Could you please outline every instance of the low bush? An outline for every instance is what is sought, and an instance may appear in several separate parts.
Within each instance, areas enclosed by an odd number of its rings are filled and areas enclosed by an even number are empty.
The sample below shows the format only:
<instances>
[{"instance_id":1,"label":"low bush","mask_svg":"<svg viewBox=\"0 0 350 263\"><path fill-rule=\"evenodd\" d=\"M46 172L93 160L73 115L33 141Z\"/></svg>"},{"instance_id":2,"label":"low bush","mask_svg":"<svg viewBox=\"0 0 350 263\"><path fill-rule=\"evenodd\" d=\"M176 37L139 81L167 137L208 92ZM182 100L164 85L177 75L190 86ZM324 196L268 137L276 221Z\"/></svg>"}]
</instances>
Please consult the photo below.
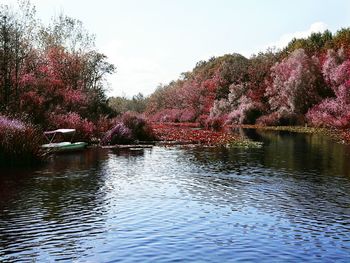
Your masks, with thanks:
<instances>
[{"instance_id":1,"label":"low bush","mask_svg":"<svg viewBox=\"0 0 350 263\"><path fill-rule=\"evenodd\" d=\"M0 165L14 165L18 166L23 165L29 165L37 163L42 161L44 157L43 152L41 149L41 144L43 139L42 134L36 127L26 122L0 115Z\"/></svg>"},{"instance_id":2,"label":"low bush","mask_svg":"<svg viewBox=\"0 0 350 263\"><path fill-rule=\"evenodd\" d=\"M306 116L310 124L317 127L326 127L330 128L334 127L343 129L350 128L350 105L341 102L341 100L332 98L328 98L323 101L309 110Z\"/></svg>"},{"instance_id":3,"label":"low bush","mask_svg":"<svg viewBox=\"0 0 350 263\"><path fill-rule=\"evenodd\" d=\"M125 144L133 142L133 140L132 131L122 123L118 122L112 129L108 131L102 139L101 142L102 145L110 145L121 144Z\"/></svg>"},{"instance_id":4,"label":"low bush","mask_svg":"<svg viewBox=\"0 0 350 263\"><path fill-rule=\"evenodd\" d=\"M273 113L259 117L256 121L256 124L266 126L277 126L279 123L279 116L277 112L273 112Z\"/></svg>"},{"instance_id":5,"label":"low bush","mask_svg":"<svg viewBox=\"0 0 350 263\"><path fill-rule=\"evenodd\" d=\"M145 118L141 115L135 113L127 112L122 117L122 123L132 131L132 135L134 139L135 140L144 141L148 141L155 140L155 136L153 130Z\"/></svg>"},{"instance_id":6,"label":"low bush","mask_svg":"<svg viewBox=\"0 0 350 263\"><path fill-rule=\"evenodd\" d=\"M200 127L205 128L207 123L207 121L209 117L210 116L206 115L203 114L199 116L196 121L198 122Z\"/></svg>"},{"instance_id":7,"label":"low bush","mask_svg":"<svg viewBox=\"0 0 350 263\"><path fill-rule=\"evenodd\" d=\"M73 139L76 141L85 141L90 142L93 138L95 129L95 125L91 122L86 119L83 118L78 114L74 112L70 112L67 114L51 114L49 118L50 128L51 129L67 128L68 129L76 129L76 132Z\"/></svg>"},{"instance_id":8,"label":"low bush","mask_svg":"<svg viewBox=\"0 0 350 263\"><path fill-rule=\"evenodd\" d=\"M206 128L209 129L216 131L220 131L223 127L225 122L225 120L224 118L220 116L221 117L209 117L206 122Z\"/></svg>"},{"instance_id":9,"label":"low bush","mask_svg":"<svg viewBox=\"0 0 350 263\"><path fill-rule=\"evenodd\" d=\"M289 126L300 125L304 125L306 121L304 115L300 114L296 114L288 112L283 111L281 112L274 112L260 117L256 120L256 124L266 126Z\"/></svg>"},{"instance_id":10,"label":"low bush","mask_svg":"<svg viewBox=\"0 0 350 263\"><path fill-rule=\"evenodd\" d=\"M102 145L109 145L122 144L133 143L137 141L151 141L156 139L156 137L151 126L149 124L145 118L140 115L133 113L127 112L121 117L119 121L117 121L112 129L108 131L102 139L101 142Z\"/></svg>"}]
</instances>

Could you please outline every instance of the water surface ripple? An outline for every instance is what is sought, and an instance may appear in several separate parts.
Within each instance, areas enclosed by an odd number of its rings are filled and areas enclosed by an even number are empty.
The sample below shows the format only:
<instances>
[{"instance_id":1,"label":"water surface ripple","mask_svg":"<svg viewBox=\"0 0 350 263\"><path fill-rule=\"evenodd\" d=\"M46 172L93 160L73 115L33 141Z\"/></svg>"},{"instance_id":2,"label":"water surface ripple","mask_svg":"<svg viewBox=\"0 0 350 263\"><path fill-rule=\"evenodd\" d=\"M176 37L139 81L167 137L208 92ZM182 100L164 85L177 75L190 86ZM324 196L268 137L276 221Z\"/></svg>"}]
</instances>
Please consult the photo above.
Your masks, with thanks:
<instances>
[{"instance_id":1,"label":"water surface ripple","mask_svg":"<svg viewBox=\"0 0 350 263\"><path fill-rule=\"evenodd\" d=\"M150 150L117 152L94 149L81 153L57 156L43 168L27 171L1 170L0 183L0 262L73 262L172 262L176 261L239 262L350 262L350 147L336 144L321 136L247 131L247 135L264 142L263 149L254 149L166 148L156 147Z\"/></svg>"}]
</instances>

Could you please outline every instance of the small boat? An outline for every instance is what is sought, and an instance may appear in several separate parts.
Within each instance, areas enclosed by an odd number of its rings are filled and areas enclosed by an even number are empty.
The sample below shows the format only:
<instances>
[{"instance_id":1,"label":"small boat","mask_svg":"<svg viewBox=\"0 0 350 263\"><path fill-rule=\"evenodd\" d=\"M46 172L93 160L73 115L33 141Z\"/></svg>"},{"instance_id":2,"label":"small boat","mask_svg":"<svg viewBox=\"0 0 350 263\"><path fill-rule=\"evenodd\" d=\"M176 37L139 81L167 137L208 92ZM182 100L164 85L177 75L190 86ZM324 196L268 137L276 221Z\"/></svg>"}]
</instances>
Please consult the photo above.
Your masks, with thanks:
<instances>
[{"instance_id":1,"label":"small boat","mask_svg":"<svg viewBox=\"0 0 350 263\"><path fill-rule=\"evenodd\" d=\"M51 152L65 152L78 151L84 149L85 149L88 144L85 142L72 142L73 140L74 135L76 131L75 129L58 129L56 130L44 132L45 137L46 137L49 142L49 143L41 145L43 146L41 147L48 150ZM54 142L54 140L57 134L68 135L66 134L71 134L71 141L69 142L65 141L61 142Z\"/></svg>"}]
</instances>

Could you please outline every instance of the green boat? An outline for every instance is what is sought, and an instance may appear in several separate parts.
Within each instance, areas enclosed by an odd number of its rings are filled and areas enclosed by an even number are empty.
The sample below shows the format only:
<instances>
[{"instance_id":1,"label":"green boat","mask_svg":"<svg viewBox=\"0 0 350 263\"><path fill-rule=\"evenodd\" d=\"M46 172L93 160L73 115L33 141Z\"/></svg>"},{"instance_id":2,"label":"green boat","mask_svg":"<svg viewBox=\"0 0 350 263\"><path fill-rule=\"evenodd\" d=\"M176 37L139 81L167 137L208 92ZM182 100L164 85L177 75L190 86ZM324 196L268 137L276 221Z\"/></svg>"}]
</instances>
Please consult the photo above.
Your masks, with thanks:
<instances>
[{"instance_id":1,"label":"green boat","mask_svg":"<svg viewBox=\"0 0 350 263\"><path fill-rule=\"evenodd\" d=\"M58 130L44 132L45 137L46 137L49 142L49 143L41 145L43 146L41 147L51 152L67 152L78 151L82 150L86 148L88 144L85 142L72 142L73 140L74 135L76 131L75 129L56 129ZM71 135L71 141L69 142L65 141L61 142L54 142L54 139L58 136L56 135L60 134L63 136L68 135L66 134Z\"/></svg>"}]
</instances>

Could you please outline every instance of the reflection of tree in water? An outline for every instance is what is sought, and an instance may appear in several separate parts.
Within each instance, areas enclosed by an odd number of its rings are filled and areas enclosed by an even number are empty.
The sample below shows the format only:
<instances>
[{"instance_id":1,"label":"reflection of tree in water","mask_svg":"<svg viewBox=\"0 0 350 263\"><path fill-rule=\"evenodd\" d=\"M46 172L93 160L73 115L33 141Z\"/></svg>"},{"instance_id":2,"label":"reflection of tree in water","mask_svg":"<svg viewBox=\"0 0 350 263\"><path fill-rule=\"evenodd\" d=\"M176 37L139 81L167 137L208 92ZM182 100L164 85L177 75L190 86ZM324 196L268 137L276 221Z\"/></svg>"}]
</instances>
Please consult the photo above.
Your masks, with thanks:
<instances>
[{"instance_id":1,"label":"reflection of tree in water","mask_svg":"<svg viewBox=\"0 0 350 263\"><path fill-rule=\"evenodd\" d=\"M269 132L259 132L253 136L264 141L264 147L260 149L227 149L223 148L209 149L192 149L183 152L184 156L178 160L189 168L189 182L182 186L183 190L204 202L227 205L231 206L233 211L241 211L245 209L253 208L262 213L272 215L278 218L287 218L291 225L295 224L299 228L303 223L305 228L316 230L320 227L318 235L323 235L328 224L328 234L334 238L345 239L348 232L343 232L349 228L348 223L350 219L350 208L344 204L350 204L349 148L343 145L335 144L323 136Z\"/></svg>"},{"instance_id":2,"label":"reflection of tree in water","mask_svg":"<svg viewBox=\"0 0 350 263\"><path fill-rule=\"evenodd\" d=\"M56 156L44 169L32 174L18 173L13 177L9 174L0 180L10 181L15 180L12 184L6 184L15 187L11 193L16 191L16 195L7 196L8 203L0 202L0 228L7 230L1 232L0 244L3 249L3 253L13 253L39 245L45 249L54 246L60 246L59 255L49 255L53 257L73 255L79 250L83 251L88 248L80 247L79 241L82 237L91 238L102 231L104 226L104 208L103 204L105 193L101 190L104 183L104 175L100 172L108 155L96 149L92 149L81 153ZM36 252L29 250L35 258ZM16 244L15 249L12 244Z\"/></svg>"},{"instance_id":3,"label":"reflection of tree in water","mask_svg":"<svg viewBox=\"0 0 350 263\"><path fill-rule=\"evenodd\" d=\"M314 134L298 134L286 132L268 132L258 131L257 133L260 135L266 145L263 157L265 157L263 161L265 166L273 167L279 169L286 169L291 171L306 172L317 175L318 179L321 180L323 175L328 176L350 176L350 147L335 143L325 136Z\"/></svg>"},{"instance_id":4,"label":"reflection of tree in water","mask_svg":"<svg viewBox=\"0 0 350 263\"><path fill-rule=\"evenodd\" d=\"M222 148L204 152L200 151L196 152L192 152L194 159L203 164L209 169L218 169L224 171L236 170L248 168L261 167L261 166L279 171L289 171L293 174L308 173L315 175L315 180L321 180L323 175L327 176L331 175L338 176L350 176L350 147L345 145L335 143L325 136L314 134L302 134L286 132L265 131L250 129L241 130L242 134L251 139L264 142L264 147L261 149L230 149Z\"/></svg>"}]
</instances>

